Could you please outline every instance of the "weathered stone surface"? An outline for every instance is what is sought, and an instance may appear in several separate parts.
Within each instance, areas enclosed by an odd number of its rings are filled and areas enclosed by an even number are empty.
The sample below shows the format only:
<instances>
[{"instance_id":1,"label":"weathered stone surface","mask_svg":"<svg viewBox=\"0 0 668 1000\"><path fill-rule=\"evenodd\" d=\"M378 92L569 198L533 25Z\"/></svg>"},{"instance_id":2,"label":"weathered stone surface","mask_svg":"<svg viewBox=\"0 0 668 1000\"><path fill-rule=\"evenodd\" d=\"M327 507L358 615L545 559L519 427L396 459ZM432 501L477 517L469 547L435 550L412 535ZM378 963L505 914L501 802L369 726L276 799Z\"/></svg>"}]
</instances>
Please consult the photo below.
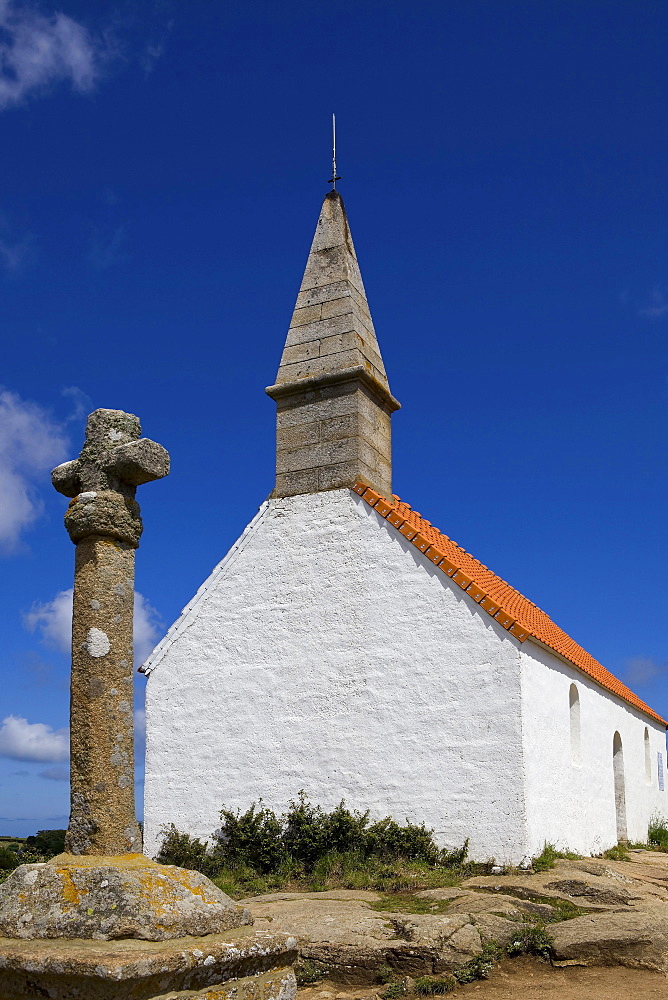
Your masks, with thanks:
<instances>
[{"instance_id":1,"label":"weathered stone surface","mask_svg":"<svg viewBox=\"0 0 668 1000\"><path fill-rule=\"evenodd\" d=\"M631 893L623 887L618 887L614 889L600 887L580 879L568 878L546 883L545 888L563 893L569 897L585 900L608 906L621 906L628 905L632 898Z\"/></svg>"},{"instance_id":2,"label":"weathered stone surface","mask_svg":"<svg viewBox=\"0 0 668 1000\"><path fill-rule=\"evenodd\" d=\"M480 913L497 913L511 919L521 919L524 915L537 920L551 920L555 915L555 909L548 904L521 899L500 893L470 892L457 899L453 900L448 909L448 913L468 913L472 915Z\"/></svg>"},{"instance_id":3,"label":"weathered stone surface","mask_svg":"<svg viewBox=\"0 0 668 1000\"><path fill-rule=\"evenodd\" d=\"M111 538L93 536L82 539L76 547L71 684L70 732L71 754L71 806L66 848L72 854L121 854L141 851L141 834L135 818L134 782L133 659L134 549Z\"/></svg>"},{"instance_id":4,"label":"weathered stone surface","mask_svg":"<svg viewBox=\"0 0 668 1000\"><path fill-rule=\"evenodd\" d=\"M331 970L331 977L337 981L371 983L379 965L389 964L399 972L414 975L444 971L462 964L479 951L482 944L493 939L506 946L529 923L547 921L547 931L554 941L555 964L598 965L624 965L668 973L668 904L664 887L653 884L662 868L668 876L668 856L648 856L631 864L597 859L558 862L556 868L544 873L474 878L466 885L425 890L415 893L416 898L448 905L445 914L414 914L371 910L366 894L342 890L336 900L333 893L305 894L275 894L245 900L258 924L277 929L294 929L303 955ZM570 901L591 911L585 916L559 922L555 907L527 898L533 895ZM604 903L591 901L590 895L579 895L588 884L595 890L620 894ZM470 883L483 883L476 891ZM560 883L548 890L547 883Z\"/></svg>"},{"instance_id":5,"label":"weathered stone surface","mask_svg":"<svg viewBox=\"0 0 668 1000\"><path fill-rule=\"evenodd\" d=\"M134 938L157 941L188 935L200 935L217 933L252 922L249 911L237 904L200 873L171 866L160 865L140 855L121 857L78 857L62 855L47 863L23 865L16 869L0 887L0 936L9 938L38 939L55 938L109 940L120 938Z\"/></svg>"},{"instance_id":6,"label":"weathered stone surface","mask_svg":"<svg viewBox=\"0 0 668 1000\"><path fill-rule=\"evenodd\" d=\"M468 913L452 916L416 914L389 914L390 919L398 935L419 949L419 954L406 957L402 954L400 963L406 972L410 968L419 968L420 961L432 962L432 970L436 973L450 970L469 961L482 950L481 937L475 925L471 923Z\"/></svg>"},{"instance_id":7,"label":"weathered stone surface","mask_svg":"<svg viewBox=\"0 0 668 1000\"><path fill-rule=\"evenodd\" d=\"M595 913L559 923L550 929L553 941L553 962L558 965L620 965L668 973L668 904L660 903L653 906L621 912Z\"/></svg>"},{"instance_id":8,"label":"weathered stone surface","mask_svg":"<svg viewBox=\"0 0 668 1000\"><path fill-rule=\"evenodd\" d=\"M75 544L89 536L97 535L116 540L134 548L138 547L143 528L140 512L139 504L133 499L111 491L85 491L73 499L66 512L64 520L70 538Z\"/></svg>"},{"instance_id":9,"label":"weathered stone surface","mask_svg":"<svg viewBox=\"0 0 668 1000\"><path fill-rule=\"evenodd\" d=\"M76 497L79 493L89 491L107 491L120 492L129 497L134 497L135 486L166 476L169 471L169 456L163 447L148 439L140 439L141 426L137 416L119 410L99 409L88 416L85 443L79 458L59 465L52 471L52 482L55 489L69 497Z\"/></svg>"},{"instance_id":10,"label":"weathered stone surface","mask_svg":"<svg viewBox=\"0 0 668 1000\"><path fill-rule=\"evenodd\" d=\"M342 200L338 192L330 192L324 201L275 383L265 391L277 401L277 475L274 496L286 496L352 486L361 479L388 497L391 493L391 457L390 414L400 406L391 394L373 326ZM350 419L332 424L344 412Z\"/></svg>"},{"instance_id":11,"label":"weathered stone surface","mask_svg":"<svg viewBox=\"0 0 668 1000\"><path fill-rule=\"evenodd\" d=\"M357 901L369 903L379 902L382 897L380 893L370 890L341 889L333 889L317 892L279 892L257 895L239 901L239 905L248 907L255 906L260 906L265 903L269 903L293 900L302 900L323 901L331 900L338 901Z\"/></svg>"},{"instance_id":12,"label":"weathered stone surface","mask_svg":"<svg viewBox=\"0 0 668 1000\"><path fill-rule=\"evenodd\" d=\"M4 1000L44 997L61 1000L162 1000L202 993L202 1000L232 999L245 1000L294 1000L295 982L291 966L296 960L296 941L292 936L242 927L231 932L159 942L125 940L109 942L70 940L23 941L0 939L0 997Z\"/></svg>"},{"instance_id":13,"label":"weathered stone surface","mask_svg":"<svg viewBox=\"0 0 668 1000\"><path fill-rule=\"evenodd\" d=\"M270 900L264 897L262 902L252 899L246 900L258 927L267 926L274 930L293 933L299 941L300 955L330 970L330 976L338 981L359 982L372 982L380 965L389 964L403 973L417 975L450 969L468 962L482 947L480 935L467 913L451 916L380 912L370 909L368 901L353 898L335 899L325 893L315 900L312 895L298 894L300 898Z\"/></svg>"},{"instance_id":14,"label":"weathered stone surface","mask_svg":"<svg viewBox=\"0 0 668 1000\"><path fill-rule=\"evenodd\" d=\"M484 945L492 940L504 947L509 944L522 928L522 924L514 920L504 918L494 913L479 913L471 917Z\"/></svg>"},{"instance_id":15,"label":"weathered stone surface","mask_svg":"<svg viewBox=\"0 0 668 1000\"><path fill-rule=\"evenodd\" d=\"M580 860L559 859L554 868L544 872L513 873L508 875L475 877L464 881L462 888L471 889L481 889L526 899L536 896L566 900L580 907L594 911L613 908L641 906L668 899L668 882L646 877L641 864L617 863L601 859L592 858ZM664 880L668 878L668 868L663 873Z\"/></svg>"},{"instance_id":16,"label":"weathered stone surface","mask_svg":"<svg viewBox=\"0 0 668 1000\"><path fill-rule=\"evenodd\" d=\"M629 861L616 861L591 858L574 863L574 867L589 874L594 874L594 868L599 867L609 877L615 879L619 883L634 887L634 893L638 885L642 885L645 891L650 892L656 897L668 899L668 854L642 849L629 850Z\"/></svg>"},{"instance_id":17,"label":"weathered stone surface","mask_svg":"<svg viewBox=\"0 0 668 1000\"><path fill-rule=\"evenodd\" d=\"M208 987L198 992L186 991L170 992L151 999L154 1000L294 1000L297 993L296 979L293 968L282 968L259 974L229 981L219 985Z\"/></svg>"},{"instance_id":18,"label":"weathered stone surface","mask_svg":"<svg viewBox=\"0 0 668 1000\"><path fill-rule=\"evenodd\" d=\"M447 913L466 912L471 914L486 913L502 913L510 919L520 919L525 915L543 920L551 920L555 914L554 908L548 904L522 899L500 892L476 891L455 887L446 887L421 891L415 894L418 898L431 899L435 902L451 901Z\"/></svg>"},{"instance_id":19,"label":"weathered stone surface","mask_svg":"<svg viewBox=\"0 0 668 1000\"><path fill-rule=\"evenodd\" d=\"M422 890L415 893L416 898L436 901L456 900L464 897L470 894L473 895L472 891L463 888L459 886L444 887Z\"/></svg>"},{"instance_id":20,"label":"weathered stone surface","mask_svg":"<svg viewBox=\"0 0 668 1000\"><path fill-rule=\"evenodd\" d=\"M390 412L383 401L373 397L368 387L351 375L350 382L340 387L341 396L325 394L315 386L308 394L300 388L295 398L288 395L277 398L277 482L275 495L285 496L352 486L358 480L367 482L384 495L391 495L391 441ZM303 401L306 412L300 412Z\"/></svg>"},{"instance_id":21,"label":"weathered stone surface","mask_svg":"<svg viewBox=\"0 0 668 1000\"><path fill-rule=\"evenodd\" d=\"M145 438L118 445L111 449L105 463L105 472L120 482L135 486L141 485L165 477L169 471L169 457L165 449L154 441Z\"/></svg>"},{"instance_id":22,"label":"weathered stone surface","mask_svg":"<svg viewBox=\"0 0 668 1000\"><path fill-rule=\"evenodd\" d=\"M133 651L134 553L143 530L139 506L135 499L136 486L162 477L169 472L169 456L163 447L147 439L140 439L141 429L138 417L121 411L100 409L88 416L85 442L79 458L57 467L52 474L54 488L73 498L64 521L76 549L72 634L71 713L71 808L65 848L74 855L123 854L142 850L141 832L135 818L134 791Z\"/></svg>"}]
</instances>

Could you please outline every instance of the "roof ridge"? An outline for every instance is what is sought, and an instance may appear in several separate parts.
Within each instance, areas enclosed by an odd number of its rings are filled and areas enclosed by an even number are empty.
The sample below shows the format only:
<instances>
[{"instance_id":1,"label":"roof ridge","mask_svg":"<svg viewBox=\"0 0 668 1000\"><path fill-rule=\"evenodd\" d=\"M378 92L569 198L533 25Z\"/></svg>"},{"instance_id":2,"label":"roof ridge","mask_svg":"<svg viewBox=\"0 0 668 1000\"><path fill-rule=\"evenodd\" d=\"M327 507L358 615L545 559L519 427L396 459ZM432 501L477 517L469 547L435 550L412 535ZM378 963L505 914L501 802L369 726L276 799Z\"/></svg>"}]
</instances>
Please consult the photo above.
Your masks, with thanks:
<instances>
[{"instance_id":1,"label":"roof ridge","mask_svg":"<svg viewBox=\"0 0 668 1000\"><path fill-rule=\"evenodd\" d=\"M419 549L439 569L462 588L478 605L521 642L531 637L549 648L582 671L608 691L666 726L665 721L553 621L546 612L486 566L394 495L388 500L362 482L357 482L352 489L359 495L409 541ZM467 557L463 565L456 565L461 554ZM409 516L405 516L400 507L405 508ZM432 535L438 536L435 541L430 540ZM468 559L474 565L466 565Z\"/></svg>"}]
</instances>

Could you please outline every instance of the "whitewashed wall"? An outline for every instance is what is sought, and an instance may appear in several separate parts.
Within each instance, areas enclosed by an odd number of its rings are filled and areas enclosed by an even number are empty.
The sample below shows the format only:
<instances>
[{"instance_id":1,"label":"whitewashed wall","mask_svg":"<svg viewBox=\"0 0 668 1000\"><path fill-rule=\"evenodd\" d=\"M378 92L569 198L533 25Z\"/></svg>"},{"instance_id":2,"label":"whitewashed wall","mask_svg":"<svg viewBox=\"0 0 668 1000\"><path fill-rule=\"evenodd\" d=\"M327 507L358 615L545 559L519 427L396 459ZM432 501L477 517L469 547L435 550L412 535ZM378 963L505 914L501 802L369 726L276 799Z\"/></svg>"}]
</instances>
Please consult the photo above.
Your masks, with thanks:
<instances>
[{"instance_id":1,"label":"whitewashed wall","mask_svg":"<svg viewBox=\"0 0 668 1000\"><path fill-rule=\"evenodd\" d=\"M649 817L654 813L668 815L668 793L659 789L657 755L661 753L665 764L666 741L664 728L604 690L551 652L528 640L522 645L523 737L526 783L528 854L539 854L545 842L586 855L600 853L617 843L613 765L613 735L619 731L623 748L628 839L632 841L646 841ZM569 699L569 690L572 683L577 687L580 704L580 743L579 764L572 750ZM647 727L650 740L650 776L646 778L644 734Z\"/></svg>"},{"instance_id":2,"label":"whitewashed wall","mask_svg":"<svg viewBox=\"0 0 668 1000\"><path fill-rule=\"evenodd\" d=\"M147 691L147 751L145 797L145 849L149 855L156 851L161 827L169 823L205 839L216 826L221 805L244 809L260 797L277 812L303 788L313 801L329 809L344 797L349 806L430 825L443 845L458 846L469 836L474 858L519 861L526 852L526 824L523 797L520 644L350 490L271 500L153 655Z\"/></svg>"}]
</instances>

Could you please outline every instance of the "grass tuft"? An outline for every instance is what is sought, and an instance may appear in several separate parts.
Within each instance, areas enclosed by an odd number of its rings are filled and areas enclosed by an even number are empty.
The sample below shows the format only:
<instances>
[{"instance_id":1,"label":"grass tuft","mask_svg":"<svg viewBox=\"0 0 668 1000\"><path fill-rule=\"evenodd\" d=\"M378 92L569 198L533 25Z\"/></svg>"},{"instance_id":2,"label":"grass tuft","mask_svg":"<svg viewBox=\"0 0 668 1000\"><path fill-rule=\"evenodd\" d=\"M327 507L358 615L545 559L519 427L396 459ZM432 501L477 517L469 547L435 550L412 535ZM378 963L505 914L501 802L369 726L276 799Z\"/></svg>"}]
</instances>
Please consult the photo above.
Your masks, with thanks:
<instances>
[{"instance_id":1,"label":"grass tuft","mask_svg":"<svg viewBox=\"0 0 668 1000\"><path fill-rule=\"evenodd\" d=\"M668 820L659 814L654 814L650 819L648 830L648 842L649 846L662 851L668 851Z\"/></svg>"},{"instance_id":2,"label":"grass tuft","mask_svg":"<svg viewBox=\"0 0 668 1000\"><path fill-rule=\"evenodd\" d=\"M581 856L571 852L562 852L557 850L553 844L546 842L540 855L533 859L532 864L533 870L538 872L548 870L555 867L555 861L559 859L575 860L579 860Z\"/></svg>"},{"instance_id":3,"label":"grass tuft","mask_svg":"<svg viewBox=\"0 0 668 1000\"><path fill-rule=\"evenodd\" d=\"M466 964L453 971L453 976L459 984L466 984L481 979L487 979L503 955L503 951L495 940L485 944L481 952Z\"/></svg>"},{"instance_id":4,"label":"grass tuft","mask_svg":"<svg viewBox=\"0 0 668 1000\"><path fill-rule=\"evenodd\" d=\"M313 985L328 975L329 971L326 967L317 964L308 959L301 958L295 966L295 973L298 986L304 986Z\"/></svg>"},{"instance_id":5,"label":"grass tuft","mask_svg":"<svg viewBox=\"0 0 668 1000\"><path fill-rule=\"evenodd\" d=\"M453 991L457 985L457 981L453 976L449 976L442 978L434 978L427 976L423 976L415 979L413 988L416 995L423 996L442 995Z\"/></svg>"},{"instance_id":6,"label":"grass tuft","mask_svg":"<svg viewBox=\"0 0 668 1000\"><path fill-rule=\"evenodd\" d=\"M526 954L534 955L546 960L550 958L552 943L550 936L540 924L521 928L506 947L506 953L511 957Z\"/></svg>"},{"instance_id":7,"label":"grass tuft","mask_svg":"<svg viewBox=\"0 0 668 1000\"><path fill-rule=\"evenodd\" d=\"M609 860L620 861L630 861L630 857L628 853L628 845L624 843L620 843L604 852L603 857Z\"/></svg>"},{"instance_id":8,"label":"grass tuft","mask_svg":"<svg viewBox=\"0 0 668 1000\"><path fill-rule=\"evenodd\" d=\"M393 980L387 984L386 989L379 995L385 1000L398 1000L398 998L406 996L408 992L408 988L405 980Z\"/></svg>"},{"instance_id":9,"label":"grass tuft","mask_svg":"<svg viewBox=\"0 0 668 1000\"><path fill-rule=\"evenodd\" d=\"M378 968L376 976L377 981L382 984L387 984L393 982L396 976L395 971L389 964L383 964Z\"/></svg>"}]
</instances>

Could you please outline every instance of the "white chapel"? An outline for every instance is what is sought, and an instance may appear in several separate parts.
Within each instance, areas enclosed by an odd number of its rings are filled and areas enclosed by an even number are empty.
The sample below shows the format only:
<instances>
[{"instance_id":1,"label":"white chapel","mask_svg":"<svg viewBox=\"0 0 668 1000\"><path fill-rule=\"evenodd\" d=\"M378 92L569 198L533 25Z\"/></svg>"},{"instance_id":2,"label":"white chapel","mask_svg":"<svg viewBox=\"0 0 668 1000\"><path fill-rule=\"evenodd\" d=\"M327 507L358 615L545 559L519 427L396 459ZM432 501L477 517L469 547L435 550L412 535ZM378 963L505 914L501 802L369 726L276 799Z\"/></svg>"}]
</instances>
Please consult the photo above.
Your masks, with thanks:
<instances>
[{"instance_id":1,"label":"white chapel","mask_svg":"<svg viewBox=\"0 0 668 1000\"><path fill-rule=\"evenodd\" d=\"M155 855L166 824L206 840L217 827L221 806L244 809L259 799L279 813L304 789L312 801L330 810L344 798L350 808L428 825L441 845L455 848L469 837L471 858L515 864L540 853L546 842L587 855L601 852L622 840L645 841L650 815L668 813L664 780L666 723L535 605L391 492L391 413L400 406L391 393L369 309L342 199L335 190L325 197L275 383L266 391L277 403L277 487L141 668L148 676L146 710L145 851Z\"/></svg>"}]
</instances>

